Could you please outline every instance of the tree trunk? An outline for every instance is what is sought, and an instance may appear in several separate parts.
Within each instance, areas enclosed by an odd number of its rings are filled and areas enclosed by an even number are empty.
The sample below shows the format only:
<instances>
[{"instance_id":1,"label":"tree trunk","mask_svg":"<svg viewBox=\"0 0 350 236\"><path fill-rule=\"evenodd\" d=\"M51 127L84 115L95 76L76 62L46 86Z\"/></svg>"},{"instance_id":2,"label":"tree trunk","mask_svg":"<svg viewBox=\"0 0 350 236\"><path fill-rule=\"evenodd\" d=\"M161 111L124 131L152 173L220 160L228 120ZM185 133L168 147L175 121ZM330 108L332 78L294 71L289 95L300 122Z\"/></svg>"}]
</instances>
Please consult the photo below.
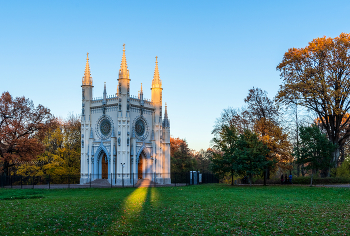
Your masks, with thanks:
<instances>
[{"instance_id":1,"label":"tree trunk","mask_svg":"<svg viewBox=\"0 0 350 236\"><path fill-rule=\"evenodd\" d=\"M297 167L297 175L299 178L300 174L300 164L298 164Z\"/></svg>"},{"instance_id":2,"label":"tree trunk","mask_svg":"<svg viewBox=\"0 0 350 236\"><path fill-rule=\"evenodd\" d=\"M233 171L231 171L231 184L233 187L233 182L234 176L233 175Z\"/></svg>"},{"instance_id":3,"label":"tree trunk","mask_svg":"<svg viewBox=\"0 0 350 236\"><path fill-rule=\"evenodd\" d=\"M339 161L340 152L340 148L338 147L333 153L333 163L331 163L331 167L335 167L333 168L337 167L338 159Z\"/></svg>"},{"instance_id":4,"label":"tree trunk","mask_svg":"<svg viewBox=\"0 0 350 236\"><path fill-rule=\"evenodd\" d=\"M264 174L264 186L266 186L267 173L267 169L265 169Z\"/></svg>"},{"instance_id":5,"label":"tree trunk","mask_svg":"<svg viewBox=\"0 0 350 236\"><path fill-rule=\"evenodd\" d=\"M312 171L311 178L310 187L312 187L313 179L313 169Z\"/></svg>"},{"instance_id":6,"label":"tree trunk","mask_svg":"<svg viewBox=\"0 0 350 236\"><path fill-rule=\"evenodd\" d=\"M301 167L301 171L303 178L305 175L304 165L302 163Z\"/></svg>"},{"instance_id":7,"label":"tree trunk","mask_svg":"<svg viewBox=\"0 0 350 236\"><path fill-rule=\"evenodd\" d=\"M251 187L252 185L252 175L251 174L247 175L249 176L249 181Z\"/></svg>"}]
</instances>

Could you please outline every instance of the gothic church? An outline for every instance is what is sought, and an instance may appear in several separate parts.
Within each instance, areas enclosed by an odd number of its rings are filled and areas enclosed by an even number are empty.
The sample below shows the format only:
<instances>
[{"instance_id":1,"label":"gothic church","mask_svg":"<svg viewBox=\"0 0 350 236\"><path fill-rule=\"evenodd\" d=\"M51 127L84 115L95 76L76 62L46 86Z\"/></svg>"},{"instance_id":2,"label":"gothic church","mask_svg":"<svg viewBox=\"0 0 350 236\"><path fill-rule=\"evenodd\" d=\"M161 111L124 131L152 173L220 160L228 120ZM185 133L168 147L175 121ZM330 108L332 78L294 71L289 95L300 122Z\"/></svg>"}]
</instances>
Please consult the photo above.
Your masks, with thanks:
<instances>
[{"instance_id":1,"label":"gothic church","mask_svg":"<svg viewBox=\"0 0 350 236\"><path fill-rule=\"evenodd\" d=\"M137 97L130 95L130 81L125 52L125 45L124 45L122 58L118 81L117 93L112 95L107 95L106 84L104 84L103 98L93 98L93 85L90 70L88 54L87 55L85 73L82 82L82 86L81 147L81 178L80 183L82 184L99 179L107 179L110 184L117 185L131 185L136 184L139 179L148 179L159 184L170 184L170 124L167 113L167 106L165 105L164 119L162 115L162 83L159 76L157 56L151 91L151 100L144 99L142 87Z\"/></svg>"}]
</instances>

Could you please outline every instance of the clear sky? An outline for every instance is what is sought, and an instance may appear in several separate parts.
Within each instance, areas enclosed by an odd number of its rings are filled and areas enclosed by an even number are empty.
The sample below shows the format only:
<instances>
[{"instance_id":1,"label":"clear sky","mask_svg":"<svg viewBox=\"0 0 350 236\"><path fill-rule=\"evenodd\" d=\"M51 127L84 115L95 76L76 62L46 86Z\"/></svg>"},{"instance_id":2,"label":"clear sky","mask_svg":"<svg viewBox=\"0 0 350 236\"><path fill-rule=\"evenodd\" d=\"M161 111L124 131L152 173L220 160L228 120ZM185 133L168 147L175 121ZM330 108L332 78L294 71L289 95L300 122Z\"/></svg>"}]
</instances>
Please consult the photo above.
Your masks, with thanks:
<instances>
[{"instance_id":1,"label":"clear sky","mask_svg":"<svg viewBox=\"0 0 350 236\"><path fill-rule=\"evenodd\" d=\"M94 97L102 96L104 81L107 85L107 94L116 93L118 75L122 54L122 45L126 43L126 54L131 80L131 94L137 95L143 82L144 98L152 98L150 89L155 65L155 56L158 56L160 76L163 84L163 102L167 102L172 136L187 139L190 148L197 150L208 148L212 137L211 132L214 122L224 108L230 107L241 107L249 89L254 86L266 90L271 97L275 96L281 82L276 66L282 59L284 53L291 47L304 47L314 38L326 36L335 37L342 32L350 33L350 1L168 1L34 1L11 1L0 0L0 92L8 91L14 96L24 96L33 100L35 105L41 104L51 109L53 115L65 118L70 113L81 114L81 81L85 66L86 53L89 52L90 65L94 88Z\"/></svg>"}]
</instances>

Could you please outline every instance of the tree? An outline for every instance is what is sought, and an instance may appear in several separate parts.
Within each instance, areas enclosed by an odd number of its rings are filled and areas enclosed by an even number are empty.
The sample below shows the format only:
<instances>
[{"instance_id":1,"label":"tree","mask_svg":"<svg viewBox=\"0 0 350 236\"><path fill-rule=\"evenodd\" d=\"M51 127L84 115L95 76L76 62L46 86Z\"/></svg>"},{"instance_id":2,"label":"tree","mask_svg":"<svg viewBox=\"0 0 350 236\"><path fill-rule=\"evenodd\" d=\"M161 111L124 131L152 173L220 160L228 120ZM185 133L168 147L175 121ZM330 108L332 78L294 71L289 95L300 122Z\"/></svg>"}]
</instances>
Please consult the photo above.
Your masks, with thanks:
<instances>
[{"instance_id":1,"label":"tree","mask_svg":"<svg viewBox=\"0 0 350 236\"><path fill-rule=\"evenodd\" d=\"M193 156L196 161L196 166L198 170L202 170L202 172L210 170L211 166L211 162L212 152L210 148L209 148L206 150L201 149L201 150L197 152L193 152L194 154Z\"/></svg>"},{"instance_id":2,"label":"tree","mask_svg":"<svg viewBox=\"0 0 350 236\"><path fill-rule=\"evenodd\" d=\"M230 107L228 108L223 110L220 117L216 119L212 133L212 134L217 135L221 132L224 126L229 126L233 125L235 128L239 133L243 133L245 129L250 129L252 128L252 124L248 113L245 108L239 109L235 109Z\"/></svg>"},{"instance_id":3,"label":"tree","mask_svg":"<svg viewBox=\"0 0 350 236\"><path fill-rule=\"evenodd\" d=\"M236 158L235 154L236 148L236 142L238 139L238 134L237 130L234 125L226 125L222 126L221 130L213 140L214 144L214 149L217 150L213 152L211 162L212 160L212 168L213 172L217 174L221 179L226 173L230 173L232 180L231 184L233 184L233 179L235 174L237 174Z\"/></svg>"},{"instance_id":4,"label":"tree","mask_svg":"<svg viewBox=\"0 0 350 236\"><path fill-rule=\"evenodd\" d=\"M232 178L232 185L234 175L248 175L250 183L251 185L251 179L253 175L260 174L267 166L272 164L272 161L267 160L266 157L269 151L267 147L263 142L259 140L257 134L246 128L242 134L238 134L237 129L232 125L228 126L223 126L218 136L214 138L215 148L216 152L213 152L212 163L212 168L215 173L221 177L227 173L230 173Z\"/></svg>"},{"instance_id":5,"label":"tree","mask_svg":"<svg viewBox=\"0 0 350 236\"><path fill-rule=\"evenodd\" d=\"M281 73L283 81L277 96L280 101L286 104L291 103L301 105L312 111L317 115L326 131L328 138L333 144L337 144L337 148L333 155L333 164L336 165L339 157L339 152L350 135L349 116L342 122L350 108L350 34L341 33L338 37L332 38L323 37L314 39L306 48L291 48L285 53L282 62L276 67Z\"/></svg>"},{"instance_id":6,"label":"tree","mask_svg":"<svg viewBox=\"0 0 350 236\"><path fill-rule=\"evenodd\" d=\"M276 164L278 168L285 169L290 169L290 164L292 161L292 156L291 154L292 150L290 142L288 140L288 136L279 124L278 120L280 116L279 106L272 100L267 96L267 92L259 88L254 88L249 90L248 96L244 100L248 106L246 111L251 121L254 125L253 129L258 135L260 140L264 142L269 148L269 152L266 157L272 163ZM266 180L269 176L270 171L274 169L275 165L273 166L268 166L264 171L264 185L266 185Z\"/></svg>"},{"instance_id":7,"label":"tree","mask_svg":"<svg viewBox=\"0 0 350 236\"><path fill-rule=\"evenodd\" d=\"M34 160L31 164L27 163L18 167L17 174L24 175L45 175L49 174L54 175L78 175L80 172L81 134L81 125L80 120L77 116L70 115L67 120L56 120L54 125L45 133L45 136L42 142L46 150Z\"/></svg>"},{"instance_id":8,"label":"tree","mask_svg":"<svg viewBox=\"0 0 350 236\"><path fill-rule=\"evenodd\" d=\"M275 103L274 101L268 98L267 93L267 92L259 88L254 88L253 86L253 88L249 90L248 96L244 99L245 103L247 103L248 107L247 106L247 111L251 120L255 123L257 121L262 119L263 118L274 122L277 123L277 119L279 115L279 108Z\"/></svg>"},{"instance_id":9,"label":"tree","mask_svg":"<svg viewBox=\"0 0 350 236\"><path fill-rule=\"evenodd\" d=\"M336 176L339 177L344 177L349 178L350 176L350 159L348 156L336 170Z\"/></svg>"},{"instance_id":10,"label":"tree","mask_svg":"<svg viewBox=\"0 0 350 236\"><path fill-rule=\"evenodd\" d=\"M43 152L44 148L40 140L42 140L45 132L51 125L52 117L49 109L41 105L39 105L35 108L32 101L23 97L19 97L13 98L9 92L4 92L0 98L0 162L5 175L9 175L9 169L17 163L25 161L30 161Z\"/></svg>"},{"instance_id":11,"label":"tree","mask_svg":"<svg viewBox=\"0 0 350 236\"><path fill-rule=\"evenodd\" d=\"M268 147L269 151L266 157L268 161L273 161L274 165L269 167L267 170L272 170L276 167L281 169L286 170L291 168L291 164L293 160L292 151L292 146L288 139L288 134L284 132L282 128L274 122L264 118L259 119L261 120L256 121L254 126L254 130L258 135L259 139ZM267 173L265 172L265 177Z\"/></svg>"},{"instance_id":12,"label":"tree","mask_svg":"<svg viewBox=\"0 0 350 236\"><path fill-rule=\"evenodd\" d=\"M222 112L221 117L217 119L212 133L215 135L219 135L222 131L224 126L228 127L232 125L235 127L238 133L243 134L247 128L248 129L256 133L261 141L268 146L270 152L266 155L266 159L271 162L271 166L266 166L264 173L264 183L266 186L266 180L269 176L270 171L274 171L276 166L283 169L290 169L290 164L292 161L292 148L290 143L288 140L288 135L282 128L279 123L279 106L272 100L267 97L267 92L255 87L249 90L248 96L244 100L247 105L247 109L234 109L230 108L226 109Z\"/></svg>"},{"instance_id":13,"label":"tree","mask_svg":"<svg viewBox=\"0 0 350 236\"><path fill-rule=\"evenodd\" d=\"M332 155L333 151L337 148L336 145L331 142L327 139L326 135L321 133L320 129L315 125L310 126L312 127L300 127L300 141L299 148L295 148L294 154L297 159L297 163L306 164L304 168L312 171L311 180L310 186L312 186L313 174L318 171L324 169L330 168L332 165Z\"/></svg>"},{"instance_id":14,"label":"tree","mask_svg":"<svg viewBox=\"0 0 350 236\"><path fill-rule=\"evenodd\" d=\"M248 176L250 184L252 183L252 176L259 174L269 166L273 164L273 161L266 160L266 156L269 152L268 148L262 141L258 139L258 135L250 130L246 129L242 135L241 133L237 141L235 154L236 158L236 162L235 164L237 173L241 175L244 174Z\"/></svg>"},{"instance_id":15,"label":"tree","mask_svg":"<svg viewBox=\"0 0 350 236\"><path fill-rule=\"evenodd\" d=\"M191 153L187 143L186 140L185 140L178 138L172 138L171 136L170 141L170 147L171 165L171 169L173 173L185 173L194 170L196 167L196 162Z\"/></svg>"}]
</instances>

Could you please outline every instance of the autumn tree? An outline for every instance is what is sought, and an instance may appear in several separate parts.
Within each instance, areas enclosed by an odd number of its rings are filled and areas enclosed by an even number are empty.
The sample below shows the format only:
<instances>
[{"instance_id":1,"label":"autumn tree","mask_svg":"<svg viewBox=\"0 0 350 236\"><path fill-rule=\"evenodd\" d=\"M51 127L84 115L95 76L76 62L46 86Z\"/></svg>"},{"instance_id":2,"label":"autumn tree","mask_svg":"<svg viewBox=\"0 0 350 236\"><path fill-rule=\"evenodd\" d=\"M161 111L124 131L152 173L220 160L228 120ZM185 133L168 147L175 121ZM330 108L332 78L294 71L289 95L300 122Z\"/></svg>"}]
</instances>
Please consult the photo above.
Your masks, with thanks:
<instances>
[{"instance_id":1,"label":"autumn tree","mask_svg":"<svg viewBox=\"0 0 350 236\"><path fill-rule=\"evenodd\" d=\"M266 179L269 178L269 173L277 167L281 169L289 169L292 161L292 156L291 154L292 150L290 142L288 140L288 134L284 131L279 123L280 113L278 104L267 96L267 92L259 88L254 88L249 90L248 95L244 100L247 105L247 114L253 124L253 130L257 133L260 140L262 141L268 146L269 152L265 158L275 165L268 166L264 171L264 185L266 185Z\"/></svg>"},{"instance_id":2,"label":"autumn tree","mask_svg":"<svg viewBox=\"0 0 350 236\"><path fill-rule=\"evenodd\" d=\"M171 136L170 141L170 145L171 167L171 171L174 173L186 173L195 169L196 167L196 162L190 150L186 141L182 139L178 138L172 138Z\"/></svg>"},{"instance_id":3,"label":"autumn tree","mask_svg":"<svg viewBox=\"0 0 350 236\"><path fill-rule=\"evenodd\" d=\"M292 148L290 143L288 140L288 135L279 123L280 118L279 117L280 114L279 107L276 103L267 96L267 92L259 88L253 88L249 90L249 93L245 100L247 107L243 109L234 109L230 108L226 109L222 112L221 117L217 119L212 133L216 135L220 134L225 126L229 126L233 125L236 129L238 133L243 134L246 129L256 133L261 141L268 146L269 150L268 154L266 156L266 160L271 162L271 166L266 166L263 176L264 176L264 184L266 184L266 180L269 176L270 171L274 171L278 167L284 169L289 169L292 161L292 154L291 156Z\"/></svg>"},{"instance_id":4,"label":"autumn tree","mask_svg":"<svg viewBox=\"0 0 350 236\"><path fill-rule=\"evenodd\" d=\"M277 96L280 101L286 104L297 104L303 106L312 111L318 116L327 134L328 139L334 144L337 144L337 148L333 154L333 163L335 166L339 158L339 151L343 146L350 135L350 117L344 118L350 109L350 34L343 33L334 38L327 37L317 38L312 41L304 48L291 48L285 53L282 62L276 67L281 73L283 81Z\"/></svg>"},{"instance_id":5,"label":"autumn tree","mask_svg":"<svg viewBox=\"0 0 350 236\"><path fill-rule=\"evenodd\" d=\"M49 174L54 175L77 175L80 173L81 133L81 125L79 117L71 115L65 120L56 120L55 124L46 132L42 142L45 148L44 152L36 158L34 159L33 163L25 163L18 167L17 175L45 175Z\"/></svg>"},{"instance_id":6,"label":"autumn tree","mask_svg":"<svg viewBox=\"0 0 350 236\"><path fill-rule=\"evenodd\" d=\"M41 105L35 107L32 101L23 97L19 97L13 98L9 92L3 92L0 98L0 162L5 175L9 175L9 169L17 163L25 161L31 161L44 151L44 147L41 142L42 139L45 132L51 124L52 116L49 109Z\"/></svg>"}]
</instances>

